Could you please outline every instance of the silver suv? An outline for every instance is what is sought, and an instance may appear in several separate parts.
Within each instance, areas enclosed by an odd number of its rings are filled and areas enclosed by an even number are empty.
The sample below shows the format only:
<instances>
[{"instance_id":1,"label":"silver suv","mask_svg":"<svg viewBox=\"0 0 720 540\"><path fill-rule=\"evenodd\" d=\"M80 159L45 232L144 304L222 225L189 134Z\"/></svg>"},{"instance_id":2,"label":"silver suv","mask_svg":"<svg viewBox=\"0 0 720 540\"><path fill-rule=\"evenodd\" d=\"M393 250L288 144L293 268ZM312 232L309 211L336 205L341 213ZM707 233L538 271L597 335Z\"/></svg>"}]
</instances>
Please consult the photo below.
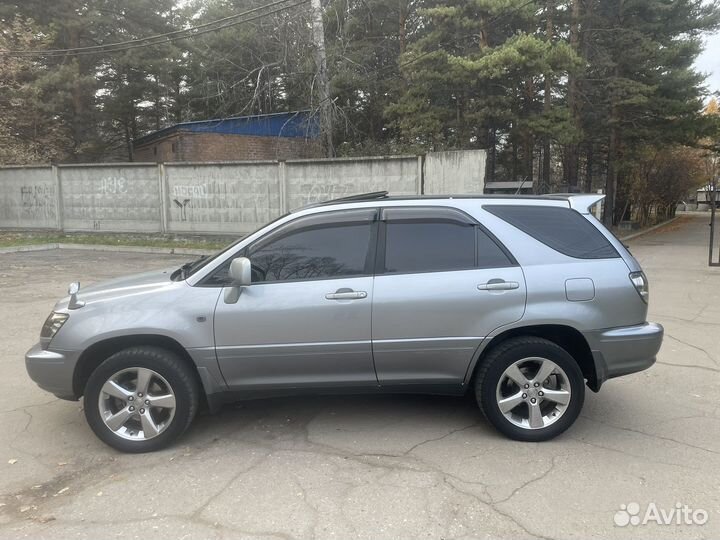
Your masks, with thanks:
<instances>
[{"instance_id":1,"label":"silver suv","mask_svg":"<svg viewBox=\"0 0 720 540\"><path fill-rule=\"evenodd\" d=\"M65 399L76 400L83 396L87 421L100 440L124 452L148 452L165 446L184 432L201 406L215 412L225 401L307 392L328 393L389 392L459 394L473 392L484 415L504 435L522 441L545 441L565 431L579 417L586 385L596 392L607 379L646 369L653 364L664 334L661 325L646 322L649 283L635 258L587 210L603 196L398 198L379 192L315 205L287 214L217 254L173 269L145 273L84 288L71 284L68 297L58 302L42 328L40 342L26 354L27 371L40 387Z\"/></svg>"}]
</instances>

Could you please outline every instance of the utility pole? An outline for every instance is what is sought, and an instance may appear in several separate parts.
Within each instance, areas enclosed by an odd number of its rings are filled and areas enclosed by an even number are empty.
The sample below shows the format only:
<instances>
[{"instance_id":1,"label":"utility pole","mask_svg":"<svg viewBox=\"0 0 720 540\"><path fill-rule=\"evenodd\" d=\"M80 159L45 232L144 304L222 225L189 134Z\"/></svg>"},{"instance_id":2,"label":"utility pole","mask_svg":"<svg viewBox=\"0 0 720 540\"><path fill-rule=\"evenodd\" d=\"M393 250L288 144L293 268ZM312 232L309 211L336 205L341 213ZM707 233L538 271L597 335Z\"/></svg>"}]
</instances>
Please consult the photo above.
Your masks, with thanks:
<instances>
[{"instance_id":1,"label":"utility pole","mask_svg":"<svg viewBox=\"0 0 720 540\"><path fill-rule=\"evenodd\" d=\"M321 0L311 0L312 18L312 29L314 45L314 53L317 72L317 83L319 103L321 138L323 147L326 157L334 157L333 137L332 105L330 94L330 85L327 68L323 16Z\"/></svg>"}]
</instances>

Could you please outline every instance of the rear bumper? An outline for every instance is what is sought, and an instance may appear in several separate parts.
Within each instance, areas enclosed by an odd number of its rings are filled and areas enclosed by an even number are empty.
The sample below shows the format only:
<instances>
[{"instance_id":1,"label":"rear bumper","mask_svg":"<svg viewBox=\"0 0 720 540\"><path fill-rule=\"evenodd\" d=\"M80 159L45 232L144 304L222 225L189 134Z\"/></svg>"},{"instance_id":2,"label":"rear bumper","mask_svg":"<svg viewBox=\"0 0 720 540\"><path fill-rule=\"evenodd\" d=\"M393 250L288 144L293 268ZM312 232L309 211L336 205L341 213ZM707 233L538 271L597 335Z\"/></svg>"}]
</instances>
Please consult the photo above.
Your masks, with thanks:
<instances>
[{"instance_id":1,"label":"rear bumper","mask_svg":"<svg viewBox=\"0 0 720 540\"><path fill-rule=\"evenodd\" d=\"M591 349L595 365L596 381L590 381L590 388L597 391L606 380L644 370L653 365L662 343L664 332L662 325L654 323L645 323L640 325L589 332L584 333Z\"/></svg>"},{"instance_id":2,"label":"rear bumper","mask_svg":"<svg viewBox=\"0 0 720 540\"><path fill-rule=\"evenodd\" d=\"M62 399L77 400L78 398L73 391L73 375L78 353L70 351L58 351L44 350L38 342L25 355L26 368L30 377L38 386Z\"/></svg>"}]
</instances>

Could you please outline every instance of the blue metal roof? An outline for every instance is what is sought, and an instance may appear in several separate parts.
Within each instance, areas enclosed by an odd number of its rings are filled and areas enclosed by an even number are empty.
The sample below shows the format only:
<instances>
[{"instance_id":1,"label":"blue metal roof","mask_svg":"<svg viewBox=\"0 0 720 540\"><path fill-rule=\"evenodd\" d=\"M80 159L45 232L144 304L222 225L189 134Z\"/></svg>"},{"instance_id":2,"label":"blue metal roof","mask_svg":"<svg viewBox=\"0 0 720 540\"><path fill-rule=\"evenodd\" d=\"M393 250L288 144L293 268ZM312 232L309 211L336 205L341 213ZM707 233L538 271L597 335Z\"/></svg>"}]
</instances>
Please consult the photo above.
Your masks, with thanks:
<instances>
[{"instance_id":1,"label":"blue metal roof","mask_svg":"<svg viewBox=\"0 0 720 540\"><path fill-rule=\"evenodd\" d=\"M297 138L319 138L319 123L317 115L313 115L310 110L290 112L269 114L179 123L141 137L134 141L134 145L143 145L177 132L191 132L257 136Z\"/></svg>"}]
</instances>

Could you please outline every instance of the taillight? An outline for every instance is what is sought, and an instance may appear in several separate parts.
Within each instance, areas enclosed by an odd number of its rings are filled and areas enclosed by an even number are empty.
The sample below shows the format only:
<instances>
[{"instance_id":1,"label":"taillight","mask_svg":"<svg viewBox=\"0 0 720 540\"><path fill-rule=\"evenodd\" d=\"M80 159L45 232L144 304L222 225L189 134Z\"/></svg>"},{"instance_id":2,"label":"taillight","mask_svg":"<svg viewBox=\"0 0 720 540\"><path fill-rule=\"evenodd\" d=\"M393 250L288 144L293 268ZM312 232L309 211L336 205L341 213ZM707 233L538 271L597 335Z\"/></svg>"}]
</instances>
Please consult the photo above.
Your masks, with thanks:
<instances>
[{"instance_id":1,"label":"taillight","mask_svg":"<svg viewBox=\"0 0 720 540\"><path fill-rule=\"evenodd\" d=\"M649 282L643 271L638 272L633 272L629 274L630 279L639 295L645 303L648 303L649 295Z\"/></svg>"}]
</instances>

